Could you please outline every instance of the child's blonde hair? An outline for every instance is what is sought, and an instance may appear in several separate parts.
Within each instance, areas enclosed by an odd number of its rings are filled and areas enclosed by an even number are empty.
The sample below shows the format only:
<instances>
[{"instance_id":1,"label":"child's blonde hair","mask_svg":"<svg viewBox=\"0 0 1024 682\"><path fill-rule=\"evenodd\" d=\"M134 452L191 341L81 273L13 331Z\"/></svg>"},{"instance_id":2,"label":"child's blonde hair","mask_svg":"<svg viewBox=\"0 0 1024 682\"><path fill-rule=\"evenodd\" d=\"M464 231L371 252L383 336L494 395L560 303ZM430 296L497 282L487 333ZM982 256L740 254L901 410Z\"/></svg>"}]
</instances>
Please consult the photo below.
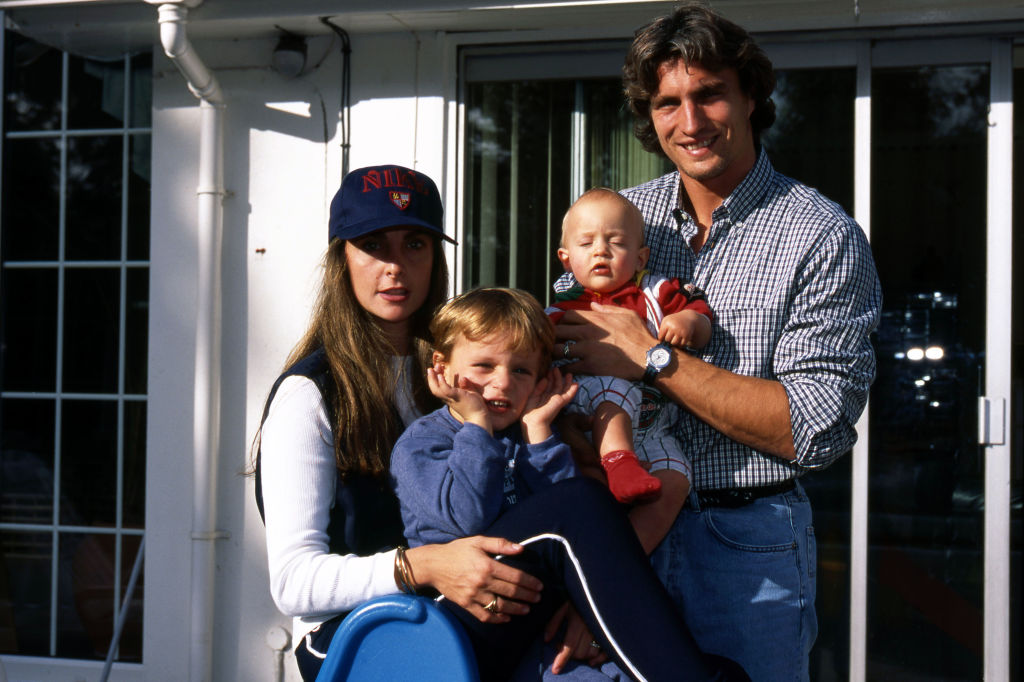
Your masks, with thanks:
<instances>
[{"instance_id":1,"label":"child's blonde hair","mask_svg":"<svg viewBox=\"0 0 1024 682\"><path fill-rule=\"evenodd\" d=\"M468 291L453 298L442 306L435 315L430 325L435 351L448 359L460 335L471 341L479 341L495 334L501 334L510 349L516 352L540 351L541 371L547 366L554 341L554 328L538 301L529 293L523 290L506 288L479 288Z\"/></svg>"}]
</instances>

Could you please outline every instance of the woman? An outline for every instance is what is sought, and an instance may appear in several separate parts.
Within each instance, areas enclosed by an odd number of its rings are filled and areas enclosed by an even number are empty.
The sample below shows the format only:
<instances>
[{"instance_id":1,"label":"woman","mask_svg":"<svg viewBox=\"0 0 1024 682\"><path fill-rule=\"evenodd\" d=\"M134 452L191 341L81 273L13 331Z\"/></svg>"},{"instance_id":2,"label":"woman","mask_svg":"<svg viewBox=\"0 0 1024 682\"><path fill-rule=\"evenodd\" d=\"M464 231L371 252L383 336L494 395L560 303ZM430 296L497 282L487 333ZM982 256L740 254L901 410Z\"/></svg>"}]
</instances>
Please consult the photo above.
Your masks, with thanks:
<instances>
[{"instance_id":1,"label":"woman","mask_svg":"<svg viewBox=\"0 0 1024 682\"><path fill-rule=\"evenodd\" d=\"M289 357L287 370L276 382L268 399L257 454L257 498L265 517L272 598L282 612L295 617L295 632L304 634L295 651L303 679L313 680L342 615L369 598L400 591L402 585L434 588L454 604L461 621L487 624L500 638L501 626L530 613L530 605L555 594L556 584L544 595L541 582L530 573L494 559L495 554L516 558L525 548L502 538L480 536L397 551L403 534L397 501L386 482L390 452L403 427L432 407L425 379L431 351L427 330L432 310L446 298L447 271L440 242L444 237L440 196L428 177L397 165L358 169L349 174L332 202L324 280L310 328ZM660 590L624 518L618 536L631 538L647 571L636 582ZM700 674L693 679L709 679L714 670L697 656L679 674L693 665ZM684 625L672 623L681 634L678 649L695 650ZM534 509L537 531L549 528L544 509ZM585 504L572 515L584 521L591 510ZM674 657L676 649L666 649L664 656Z\"/></svg>"}]
</instances>

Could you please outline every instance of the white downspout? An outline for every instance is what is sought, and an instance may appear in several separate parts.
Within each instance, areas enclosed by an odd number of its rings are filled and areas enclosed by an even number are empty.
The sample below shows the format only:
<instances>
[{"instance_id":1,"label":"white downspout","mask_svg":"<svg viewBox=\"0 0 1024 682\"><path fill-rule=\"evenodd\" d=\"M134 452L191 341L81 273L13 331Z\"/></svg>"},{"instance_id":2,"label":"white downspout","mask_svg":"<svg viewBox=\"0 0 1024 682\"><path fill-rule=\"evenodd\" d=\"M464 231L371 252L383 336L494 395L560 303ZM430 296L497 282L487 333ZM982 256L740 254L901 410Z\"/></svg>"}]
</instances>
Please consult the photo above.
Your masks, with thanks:
<instances>
[{"instance_id":1,"label":"white downspout","mask_svg":"<svg viewBox=\"0 0 1024 682\"><path fill-rule=\"evenodd\" d=\"M221 239L223 223L222 200L225 194L223 182L223 94L216 78L197 55L186 35L188 9L198 6L203 0L145 0L157 6L161 41L167 55L184 76L189 88L200 101L200 119L197 238L198 253L193 452L194 480L190 609L191 625L190 632L189 681L206 682L212 679L212 667L215 578L215 541L228 535L216 529L217 453L220 433L219 420L221 357L220 299L221 295Z\"/></svg>"}]
</instances>

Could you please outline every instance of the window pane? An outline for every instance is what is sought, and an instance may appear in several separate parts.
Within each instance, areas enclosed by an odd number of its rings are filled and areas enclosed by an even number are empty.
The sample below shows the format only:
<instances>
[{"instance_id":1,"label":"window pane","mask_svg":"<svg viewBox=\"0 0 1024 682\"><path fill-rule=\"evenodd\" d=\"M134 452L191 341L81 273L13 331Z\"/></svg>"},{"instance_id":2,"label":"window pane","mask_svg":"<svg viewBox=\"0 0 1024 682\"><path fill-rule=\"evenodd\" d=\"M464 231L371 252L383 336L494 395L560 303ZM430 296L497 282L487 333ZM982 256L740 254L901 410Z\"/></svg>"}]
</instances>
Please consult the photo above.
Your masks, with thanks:
<instances>
[{"instance_id":1,"label":"window pane","mask_svg":"<svg viewBox=\"0 0 1024 682\"><path fill-rule=\"evenodd\" d=\"M57 297L57 271L53 269L26 270L5 268L0 279L0 313L2 372L0 387L5 391L54 391L56 387Z\"/></svg>"},{"instance_id":2,"label":"window pane","mask_svg":"<svg viewBox=\"0 0 1024 682\"><path fill-rule=\"evenodd\" d=\"M140 134L129 137L129 161L130 165L128 179L128 232L127 257L131 260L148 260L150 245L150 194L151 136L147 134Z\"/></svg>"},{"instance_id":3,"label":"window pane","mask_svg":"<svg viewBox=\"0 0 1024 682\"><path fill-rule=\"evenodd\" d=\"M122 170L122 138L111 136L68 138L66 230L66 259L71 260L115 260L121 258Z\"/></svg>"},{"instance_id":4,"label":"window pane","mask_svg":"<svg viewBox=\"0 0 1024 682\"><path fill-rule=\"evenodd\" d=\"M836 69L786 70L777 72L777 87L772 97L776 104L777 119L773 126L762 134L762 143L770 154L771 161L778 171L815 187L830 199L840 204L848 214L853 214L853 172L854 104L856 77L855 68Z\"/></svg>"},{"instance_id":5,"label":"window pane","mask_svg":"<svg viewBox=\"0 0 1024 682\"><path fill-rule=\"evenodd\" d=\"M464 288L485 285L510 285L528 290L545 303L550 296L551 284L563 271L555 253L560 237L562 217L572 201L573 175L579 172L584 190L597 185L621 189L659 176L672 169L666 158L644 151L632 133L632 123L618 79L471 83L467 89L466 233L464 239ZM573 148L573 119L576 114L582 141L578 150Z\"/></svg>"},{"instance_id":6,"label":"window pane","mask_svg":"<svg viewBox=\"0 0 1024 682\"><path fill-rule=\"evenodd\" d=\"M4 155L2 218L3 229L0 233L0 249L5 261L36 260L56 260L59 254L60 168L60 147L58 142L50 139L5 139L3 146Z\"/></svg>"},{"instance_id":7,"label":"window pane","mask_svg":"<svg viewBox=\"0 0 1024 682\"><path fill-rule=\"evenodd\" d=\"M54 477L53 473L55 406L54 400L24 399L5 399L0 402L0 423L3 427L0 454L0 523L49 524L53 522L53 505Z\"/></svg>"},{"instance_id":8,"label":"window pane","mask_svg":"<svg viewBox=\"0 0 1024 682\"><path fill-rule=\"evenodd\" d=\"M621 82L616 79L583 82L583 91L587 133L587 170L588 183L584 190L597 186L603 186L618 190L634 186L670 172L675 169L667 157L645 151L633 133L633 118L625 99Z\"/></svg>"},{"instance_id":9,"label":"window pane","mask_svg":"<svg viewBox=\"0 0 1024 682\"><path fill-rule=\"evenodd\" d=\"M776 123L762 134L762 141L776 170L819 189L829 198L839 203L848 211L852 211L855 70L847 68L814 70L777 70L777 88L773 95L777 114ZM850 541L850 515L852 458L847 454L826 470L814 472L801 480L812 503L818 552L817 611L819 631L810 659L811 678L820 682L846 680L849 671Z\"/></svg>"},{"instance_id":10,"label":"window pane","mask_svg":"<svg viewBox=\"0 0 1024 682\"><path fill-rule=\"evenodd\" d=\"M485 83L470 85L467 106L467 143L466 206L467 228L464 247L465 267L463 286L510 285L528 290L542 301L546 301L551 281L561 270L554 251L562 215L570 201L570 122L574 84L570 81L546 81L542 83Z\"/></svg>"},{"instance_id":11,"label":"window pane","mask_svg":"<svg viewBox=\"0 0 1024 682\"><path fill-rule=\"evenodd\" d=\"M84 659L104 659L113 634L115 622L115 578L117 537L110 534L61 533L60 538L60 573L58 587L57 655L61 657ZM120 655L114 660L141 662L142 592L141 575L131 602L120 642ZM120 565L121 588L118 592L121 601L139 545L139 537L124 537Z\"/></svg>"},{"instance_id":12,"label":"window pane","mask_svg":"<svg viewBox=\"0 0 1024 682\"><path fill-rule=\"evenodd\" d=\"M52 561L52 544L51 535L47 533L10 531L0 530L0 615L0 647L0 653L33 656L49 655L50 607L50 581Z\"/></svg>"},{"instance_id":13,"label":"window pane","mask_svg":"<svg viewBox=\"0 0 1024 682\"><path fill-rule=\"evenodd\" d=\"M144 394L147 389L148 335L148 312L149 269L132 268L127 270L127 298L125 352L124 364L125 368L125 393L134 394Z\"/></svg>"},{"instance_id":14,"label":"window pane","mask_svg":"<svg viewBox=\"0 0 1024 682\"><path fill-rule=\"evenodd\" d=\"M132 55L130 64L131 76L130 127L151 127L152 95L152 54Z\"/></svg>"},{"instance_id":15,"label":"window pane","mask_svg":"<svg viewBox=\"0 0 1024 682\"><path fill-rule=\"evenodd\" d=\"M9 130L50 130L59 128L62 72L62 56L60 52L24 37L12 31L7 31L5 37L5 92L4 125Z\"/></svg>"},{"instance_id":16,"label":"window pane","mask_svg":"<svg viewBox=\"0 0 1024 682\"><path fill-rule=\"evenodd\" d=\"M63 363L63 389L68 392L95 392L116 393L118 389L118 337L120 325L119 274L116 269L70 269L66 270Z\"/></svg>"},{"instance_id":17,"label":"window pane","mask_svg":"<svg viewBox=\"0 0 1024 682\"><path fill-rule=\"evenodd\" d=\"M982 679L982 615L983 465L977 440L977 399L983 368L985 309L986 118L989 87L987 67L961 66L879 70L873 73L872 114L872 244L885 297L877 340L878 376L870 400L868 676L874 679Z\"/></svg>"},{"instance_id":18,"label":"window pane","mask_svg":"<svg viewBox=\"0 0 1024 682\"><path fill-rule=\"evenodd\" d=\"M116 539L110 535L91 535L79 533L61 533L59 541L59 559L57 631L57 657L86 659L105 658L112 632L113 594L113 546Z\"/></svg>"},{"instance_id":19,"label":"window pane","mask_svg":"<svg viewBox=\"0 0 1024 682\"><path fill-rule=\"evenodd\" d=\"M131 662L142 662L142 629L144 602L145 556L143 560L136 582L126 617L120 640L118 654L115 660ZM137 557L141 540L140 536L121 536L122 547L121 580L118 603L123 605L132 569Z\"/></svg>"},{"instance_id":20,"label":"window pane","mask_svg":"<svg viewBox=\"0 0 1024 682\"><path fill-rule=\"evenodd\" d=\"M124 405L124 456L122 525L127 528L143 529L145 520L146 442L146 429L147 407L146 402L136 401L127 401Z\"/></svg>"},{"instance_id":21,"label":"window pane","mask_svg":"<svg viewBox=\"0 0 1024 682\"><path fill-rule=\"evenodd\" d=\"M116 519L117 424L117 403L113 401L66 400L63 404L61 436L61 500L60 517L62 523L72 525L93 525L114 526Z\"/></svg>"},{"instance_id":22,"label":"window pane","mask_svg":"<svg viewBox=\"0 0 1024 682\"><path fill-rule=\"evenodd\" d=\"M68 94L68 129L81 129L119 128L123 126L125 102L124 60L120 57L112 61L102 61L74 56L69 57Z\"/></svg>"}]
</instances>

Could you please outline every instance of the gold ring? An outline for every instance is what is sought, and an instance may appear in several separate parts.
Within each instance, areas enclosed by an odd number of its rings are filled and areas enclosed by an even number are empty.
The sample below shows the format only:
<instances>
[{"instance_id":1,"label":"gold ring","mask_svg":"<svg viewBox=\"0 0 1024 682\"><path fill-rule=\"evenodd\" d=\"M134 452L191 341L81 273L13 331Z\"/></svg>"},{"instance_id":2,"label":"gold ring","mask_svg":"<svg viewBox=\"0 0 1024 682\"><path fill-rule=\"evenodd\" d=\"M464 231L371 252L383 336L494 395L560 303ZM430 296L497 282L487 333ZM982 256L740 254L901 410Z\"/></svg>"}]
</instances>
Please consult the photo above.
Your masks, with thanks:
<instances>
[{"instance_id":1,"label":"gold ring","mask_svg":"<svg viewBox=\"0 0 1024 682\"><path fill-rule=\"evenodd\" d=\"M494 595L493 599L484 607L487 611L493 614L498 615L497 604L498 596Z\"/></svg>"}]
</instances>

